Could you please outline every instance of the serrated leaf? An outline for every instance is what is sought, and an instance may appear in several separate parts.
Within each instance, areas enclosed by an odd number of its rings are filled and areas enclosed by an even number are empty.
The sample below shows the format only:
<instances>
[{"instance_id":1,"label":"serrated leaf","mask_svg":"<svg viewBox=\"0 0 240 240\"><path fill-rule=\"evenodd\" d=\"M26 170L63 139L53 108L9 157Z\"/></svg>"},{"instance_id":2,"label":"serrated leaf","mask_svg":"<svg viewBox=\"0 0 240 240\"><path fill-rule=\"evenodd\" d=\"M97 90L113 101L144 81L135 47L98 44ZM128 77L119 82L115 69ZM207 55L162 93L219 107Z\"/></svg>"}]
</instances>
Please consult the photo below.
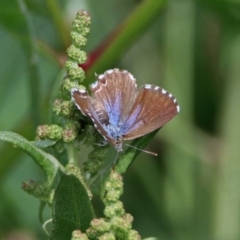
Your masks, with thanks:
<instances>
[{"instance_id":1,"label":"serrated leaf","mask_svg":"<svg viewBox=\"0 0 240 240\"><path fill-rule=\"evenodd\" d=\"M53 226L51 235L49 239L52 240L64 240L71 239L72 232L78 229L84 232L89 226L91 221L94 217L94 213L92 207L88 194L84 186L76 176L72 175L63 175L59 184L56 190L53 202Z\"/></svg>"}]
</instances>

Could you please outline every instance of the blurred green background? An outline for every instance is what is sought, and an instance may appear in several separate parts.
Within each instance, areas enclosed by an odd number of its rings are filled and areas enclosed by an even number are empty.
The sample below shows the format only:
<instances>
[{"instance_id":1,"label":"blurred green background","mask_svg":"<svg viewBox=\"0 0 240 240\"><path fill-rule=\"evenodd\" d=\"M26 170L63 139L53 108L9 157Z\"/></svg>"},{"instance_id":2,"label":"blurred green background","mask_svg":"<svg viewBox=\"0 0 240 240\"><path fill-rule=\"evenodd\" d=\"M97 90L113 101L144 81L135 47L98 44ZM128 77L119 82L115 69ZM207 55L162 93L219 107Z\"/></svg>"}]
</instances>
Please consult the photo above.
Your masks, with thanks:
<instances>
[{"instance_id":1,"label":"blurred green background","mask_svg":"<svg viewBox=\"0 0 240 240\"><path fill-rule=\"evenodd\" d=\"M57 0L34 1L28 0L0 0L0 130L17 132L30 140L34 139L36 126L40 124L49 124L48 114L51 109L50 95L55 82L64 76L61 70L66 58L65 52L71 41L69 36L72 22L78 10L88 10L92 19L91 32L88 36L87 53L91 52L120 24L130 16L135 20L131 22L133 31L127 38L121 40L122 48L98 65L106 70L115 67L128 70L137 78L138 84L151 83L165 88L176 97L181 107L181 113L159 132L147 149L159 153L158 158L141 153L124 176L125 190L122 198L126 211L134 215L134 227L143 237L154 236L164 240L193 239L222 240L240 240L240 75L240 2L231 0L227 1L210 0L200 1L113 0L109 1ZM11 145L0 142L0 239L13 240L47 239L38 219L39 201L21 190L22 182L29 179L42 180L43 174L30 157ZM144 4L151 1L155 4L160 3L157 11L150 11ZM140 5L143 9L141 15L134 15ZM146 24L141 24L144 17L153 19ZM45 219L51 218L50 210L45 210ZM140 29L137 35L133 29ZM100 215L102 209L96 209Z\"/></svg>"}]
</instances>

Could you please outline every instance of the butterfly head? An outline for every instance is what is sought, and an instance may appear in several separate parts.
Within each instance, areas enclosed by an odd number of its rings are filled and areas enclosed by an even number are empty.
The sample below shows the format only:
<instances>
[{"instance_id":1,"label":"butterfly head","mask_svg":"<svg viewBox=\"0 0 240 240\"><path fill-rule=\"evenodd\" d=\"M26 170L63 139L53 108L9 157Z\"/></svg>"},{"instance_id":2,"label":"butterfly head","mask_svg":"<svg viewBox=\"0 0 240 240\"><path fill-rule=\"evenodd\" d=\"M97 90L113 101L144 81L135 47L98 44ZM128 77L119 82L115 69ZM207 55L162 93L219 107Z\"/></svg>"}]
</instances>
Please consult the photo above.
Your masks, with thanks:
<instances>
[{"instance_id":1,"label":"butterfly head","mask_svg":"<svg viewBox=\"0 0 240 240\"><path fill-rule=\"evenodd\" d=\"M115 139L115 145L114 146L117 152L123 152L123 141L121 137L119 137Z\"/></svg>"}]
</instances>

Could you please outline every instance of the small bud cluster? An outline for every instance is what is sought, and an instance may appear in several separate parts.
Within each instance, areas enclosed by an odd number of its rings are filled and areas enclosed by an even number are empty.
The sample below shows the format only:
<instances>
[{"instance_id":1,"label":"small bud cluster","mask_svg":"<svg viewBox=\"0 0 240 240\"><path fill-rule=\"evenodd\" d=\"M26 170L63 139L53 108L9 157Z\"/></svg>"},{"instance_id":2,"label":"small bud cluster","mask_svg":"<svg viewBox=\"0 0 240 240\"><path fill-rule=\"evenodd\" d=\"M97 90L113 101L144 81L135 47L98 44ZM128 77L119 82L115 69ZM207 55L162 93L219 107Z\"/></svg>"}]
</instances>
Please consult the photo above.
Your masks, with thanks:
<instances>
[{"instance_id":1,"label":"small bud cluster","mask_svg":"<svg viewBox=\"0 0 240 240\"><path fill-rule=\"evenodd\" d=\"M62 139L62 135L63 131L62 127L61 127L57 125L53 124L51 125L42 125L38 126L37 131L36 129L36 134L38 138L43 139L48 139L55 140L57 141Z\"/></svg>"},{"instance_id":2,"label":"small bud cluster","mask_svg":"<svg viewBox=\"0 0 240 240\"><path fill-rule=\"evenodd\" d=\"M87 41L86 36L89 32L90 18L89 14L85 11L79 11L77 14L72 26L71 36L72 38L72 45L67 49L68 59L66 62L65 66L67 70L67 76L62 82L58 97L53 103L52 109L54 114L59 117L57 119L57 124L43 125L38 126L36 130L36 140L50 140L56 143L51 145L57 153L63 153L66 149L66 144L73 143L74 141L83 139L85 130L82 127L80 121L81 117L80 111L76 111L76 106L71 100L71 89L74 88L82 89L85 87L78 85L85 79L85 74L83 70L79 65L85 62L87 57L86 53L82 49L86 44ZM39 185L33 184L30 182L24 184L24 189L35 196L41 199L47 196L51 197L51 192L47 194L45 190L40 188ZM80 131L82 135L79 135Z\"/></svg>"},{"instance_id":3,"label":"small bud cluster","mask_svg":"<svg viewBox=\"0 0 240 240\"><path fill-rule=\"evenodd\" d=\"M71 115L73 104L69 101L65 101L60 99L56 99L53 104L53 111L56 115L64 117L70 117Z\"/></svg>"},{"instance_id":4,"label":"small bud cluster","mask_svg":"<svg viewBox=\"0 0 240 240\"><path fill-rule=\"evenodd\" d=\"M72 236L71 240L89 240L89 239L85 233L83 233L79 230L76 230L72 232Z\"/></svg>"},{"instance_id":5,"label":"small bud cluster","mask_svg":"<svg viewBox=\"0 0 240 240\"><path fill-rule=\"evenodd\" d=\"M72 26L73 28L71 34L71 35L73 42L71 46L67 49L67 53L69 58L66 63L66 68L68 72L69 77L72 81L76 81L79 83L83 82L84 78L85 78L85 74L83 70L78 64L82 64L86 61L87 57L87 56L85 52L80 49L86 44L87 40L85 37L89 32L89 26L91 22L91 20L89 14L85 11L79 11L77 14L76 18L73 22Z\"/></svg>"},{"instance_id":6,"label":"small bud cluster","mask_svg":"<svg viewBox=\"0 0 240 240\"><path fill-rule=\"evenodd\" d=\"M51 204L53 200L53 191L49 192L48 193L46 186L45 188L41 182L37 182L32 180L29 180L22 183L22 189L28 193L34 196L44 202Z\"/></svg>"},{"instance_id":7,"label":"small bud cluster","mask_svg":"<svg viewBox=\"0 0 240 240\"><path fill-rule=\"evenodd\" d=\"M63 121L64 126L60 126L55 124L49 125L42 125L38 127L36 132L37 138L42 140L49 139L57 141L61 140L65 143L70 143L74 141L77 137L80 130L80 122L71 119L76 119L73 110L75 107L70 98L71 89L75 87L81 90L81 89L85 87L77 85L84 80L85 74L83 70L79 65L85 62L87 57L86 53L80 49L86 44L87 40L85 36L90 32L89 27L91 20L89 14L85 11L79 11L72 25L73 28L71 32L72 41L73 41L72 45L67 49L68 59L65 65L68 75L63 81L61 88L61 99L56 99L53 104L53 112L58 116L67 120Z\"/></svg>"},{"instance_id":8,"label":"small bud cluster","mask_svg":"<svg viewBox=\"0 0 240 240\"><path fill-rule=\"evenodd\" d=\"M78 132L80 127L80 123L76 121L72 121L70 120L66 122L65 127L66 128L62 128L61 126L53 124L51 125L39 125L36 131L36 135L38 139L43 139L41 140L48 139L57 141L62 140L64 141L62 142L68 143L73 142L76 138L78 136Z\"/></svg>"},{"instance_id":9,"label":"small bud cluster","mask_svg":"<svg viewBox=\"0 0 240 240\"><path fill-rule=\"evenodd\" d=\"M70 173L74 175L79 178L80 181L84 186L87 192L90 199L92 199L92 194L90 190L85 181L85 180L82 175L81 171L79 167L73 164L70 163L66 165L65 169L67 173Z\"/></svg>"},{"instance_id":10,"label":"small bud cluster","mask_svg":"<svg viewBox=\"0 0 240 240\"><path fill-rule=\"evenodd\" d=\"M104 214L106 218L93 219L90 224L90 227L86 231L86 235L83 236L88 238L78 238L81 239L87 239L92 240L90 239L111 240L121 239L136 240L140 240L141 238L137 231L133 230L132 227L133 217L129 214L125 212L122 202L119 199L123 192L123 185L122 176L116 172L112 171L104 186L105 193L103 199L105 205Z\"/></svg>"},{"instance_id":11,"label":"small bud cluster","mask_svg":"<svg viewBox=\"0 0 240 240\"><path fill-rule=\"evenodd\" d=\"M68 121L67 123L66 121L65 127L63 131L62 138L64 142L69 143L73 142L76 138L77 138L80 127L80 123L77 121Z\"/></svg>"},{"instance_id":12,"label":"small bud cluster","mask_svg":"<svg viewBox=\"0 0 240 240\"><path fill-rule=\"evenodd\" d=\"M87 160L84 164L84 171L89 174L89 178L97 174L100 168L103 166L106 154L108 147L109 146L94 146L94 149L89 153L88 158L88 162Z\"/></svg>"},{"instance_id":13,"label":"small bud cluster","mask_svg":"<svg viewBox=\"0 0 240 240\"><path fill-rule=\"evenodd\" d=\"M71 117L74 119L80 120L74 116L73 105L75 109L76 108L73 103L69 100L71 97L71 89L76 88L80 90L85 90L85 87L78 84L82 83L85 78L85 74L83 69L79 65L84 63L87 58L86 52L81 49L86 45L87 41L85 36L90 32L89 26L91 22L91 19L89 15L86 11L79 11L77 14L75 19L72 24L72 29L71 33L72 41L72 45L67 49L68 59L66 62L65 66L67 70L68 76L64 80L62 84L61 92L64 99L69 99L66 101L62 101L59 105L55 112L60 116L67 117ZM77 138L82 136L79 136L80 124L73 123L71 124L66 124L65 129L63 133L63 141L67 143L73 142ZM81 134L84 135L84 133Z\"/></svg>"}]
</instances>

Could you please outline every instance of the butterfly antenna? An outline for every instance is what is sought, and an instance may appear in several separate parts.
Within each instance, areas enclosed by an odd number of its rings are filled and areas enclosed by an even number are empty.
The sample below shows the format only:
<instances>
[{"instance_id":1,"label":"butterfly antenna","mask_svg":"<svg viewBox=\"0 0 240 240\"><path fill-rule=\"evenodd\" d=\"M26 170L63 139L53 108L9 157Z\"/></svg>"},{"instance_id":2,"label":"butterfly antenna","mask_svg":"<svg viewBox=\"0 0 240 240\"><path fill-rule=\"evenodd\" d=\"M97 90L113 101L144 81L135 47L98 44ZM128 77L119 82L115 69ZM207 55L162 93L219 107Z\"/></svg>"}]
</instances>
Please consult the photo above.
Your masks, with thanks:
<instances>
[{"instance_id":1,"label":"butterfly antenna","mask_svg":"<svg viewBox=\"0 0 240 240\"><path fill-rule=\"evenodd\" d=\"M154 156L158 156L158 154L150 151L147 151L143 149L138 148L134 146L127 144L123 144L125 145L132 148L146 153Z\"/></svg>"},{"instance_id":2,"label":"butterfly antenna","mask_svg":"<svg viewBox=\"0 0 240 240\"><path fill-rule=\"evenodd\" d=\"M119 156L119 152L117 150L117 153L112 167L112 169L113 171L115 167Z\"/></svg>"}]
</instances>

